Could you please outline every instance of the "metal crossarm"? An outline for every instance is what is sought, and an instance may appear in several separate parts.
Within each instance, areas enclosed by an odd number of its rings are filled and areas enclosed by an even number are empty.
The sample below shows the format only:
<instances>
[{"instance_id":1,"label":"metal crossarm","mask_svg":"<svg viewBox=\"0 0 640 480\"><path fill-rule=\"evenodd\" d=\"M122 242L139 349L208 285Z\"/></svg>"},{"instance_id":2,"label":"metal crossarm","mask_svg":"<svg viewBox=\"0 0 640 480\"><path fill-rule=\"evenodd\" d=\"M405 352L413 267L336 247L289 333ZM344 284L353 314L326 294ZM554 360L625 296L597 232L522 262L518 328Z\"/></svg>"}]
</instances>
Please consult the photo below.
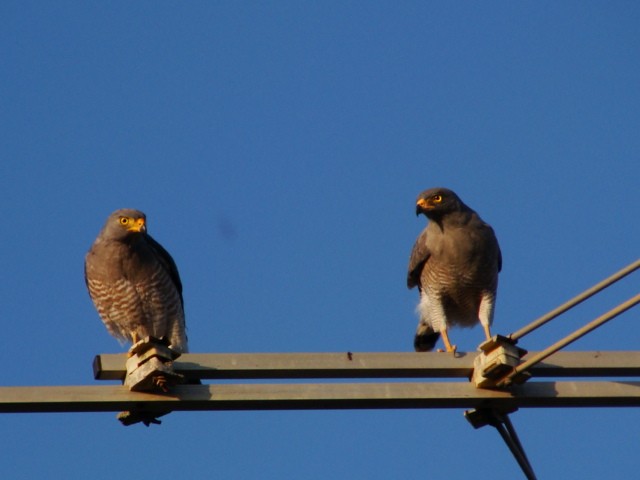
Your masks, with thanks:
<instances>
[{"instance_id":1,"label":"metal crossarm","mask_svg":"<svg viewBox=\"0 0 640 480\"><path fill-rule=\"evenodd\" d=\"M532 467L506 413L522 408L569 407L640 407L640 381L534 381L498 390L475 387L473 383L459 380L470 377L477 354L461 353L454 355L438 353L344 353L184 354L172 363L173 370L187 380L206 379L216 382L208 385L175 385L166 393L136 392L123 385L27 387L0 387L0 413L91 412L121 412L117 417L124 425L160 423L158 418L172 411L285 410L384 409L418 409L451 408L491 412L488 423L496 428L511 451L528 479L536 479ZM640 377L640 352L558 352L531 367L533 377ZM126 374L127 354L106 354L96 356L93 365L95 379L123 381ZM300 379L335 379L319 383L300 383ZM402 378L415 380L390 382L385 380ZM453 378L458 381L423 380ZM252 379L254 383L239 383ZM360 379L349 382L344 379Z\"/></svg>"},{"instance_id":2,"label":"metal crossarm","mask_svg":"<svg viewBox=\"0 0 640 480\"><path fill-rule=\"evenodd\" d=\"M363 379L406 378L470 378L477 352L467 353L458 352L455 356L442 353L407 352L389 353L369 353L345 352L341 353L238 353L216 354L184 354L174 362L174 370L188 378L199 378L204 380L241 379L338 379L359 378ZM592 352L556 352L530 369L533 377L545 378L560 377L640 377L640 351L596 351ZM123 380L125 375L126 354L103 354L95 357L93 365L95 378L99 380ZM538 352L531 352L527 355L532 359Z\"/></svg>"},{"instance_id":3,"label":"metal crossarm","mask_svg":"<svg viewBox=\"0 0 640 480\"><path fill-rule=\"evenodd\" d=\"M6 387L0 387L0 413L89 412L102 412L143 409L147 411L302 410L359 409L494 408L501 411L513 408L568 407L640 407L640 381L610 382L548 382L538 381L516 386L510 391L478 389L468 382L348 383L302 384L229 384L176 386L170 394L159 394L132 392L121 385L92 386Z\"/></svg>"},{"instance_id":4,"label":"metal crossarm","mask_svg":"<svg viewBox=\"0 0 640 480\"><path fill-rule=\"evenodd\" d=\"M409 353L346 353L229 354L183 354L174 364L175 371L191 378L240 381L244 379L265 380L261 383L244 384L219 382L209 385L178 385L168 394L130 392L127 388L119 385L96 386L22 387L0 387L0 412L113 411L139 408L165 410L328 409L405 408L460 408L585 407L640 406L640 381L611 382L585 381L580 382L536 381L503 390L478 389L466 381L437 381L385 382L384 378L465 378L471 374L475 354ZM640 377L640 352L558 352L532 368L533 377ZM122 379L125 373L126 354L111 355L98 355L94 362L95 378L110 380ZM293 383L303 378L338 379L342 382L308 383ZM287 379L287 383L273 383L272 379ZM362 379L357 382L344 382L346 378Z\"/></svg>"}]
</instances>

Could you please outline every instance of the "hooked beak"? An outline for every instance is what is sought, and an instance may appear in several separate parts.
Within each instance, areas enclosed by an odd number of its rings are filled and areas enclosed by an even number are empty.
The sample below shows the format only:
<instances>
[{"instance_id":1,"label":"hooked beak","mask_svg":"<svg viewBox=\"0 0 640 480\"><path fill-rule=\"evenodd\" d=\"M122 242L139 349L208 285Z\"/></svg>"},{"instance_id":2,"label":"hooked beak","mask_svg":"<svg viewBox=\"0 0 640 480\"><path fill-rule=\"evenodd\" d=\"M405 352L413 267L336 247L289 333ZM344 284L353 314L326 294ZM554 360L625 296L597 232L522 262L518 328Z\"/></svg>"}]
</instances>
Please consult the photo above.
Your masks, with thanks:
<instances>
[{"instance_id":1,"label":"hooked beak","mask_svg":"<svg viewBox=\"0 0 640 480\"><path fill-rule=\"evenodd\" d=\"M417 201L416 206L416 216L418 216L421 214L423 214L428 210L432 208L428 203L426 200L421 198Z\"/></svg>"},{"instance_id":2,"label":"hooked beak","mask_svg":"<svg viewBox=\"0 0 640 480\"><path fill-rule=\"evenodd\" d=\"M135 222L130 228L129 230L135 232L147 233L146 232L145 218L138 218Z\"/></svg>"}]
</instances>

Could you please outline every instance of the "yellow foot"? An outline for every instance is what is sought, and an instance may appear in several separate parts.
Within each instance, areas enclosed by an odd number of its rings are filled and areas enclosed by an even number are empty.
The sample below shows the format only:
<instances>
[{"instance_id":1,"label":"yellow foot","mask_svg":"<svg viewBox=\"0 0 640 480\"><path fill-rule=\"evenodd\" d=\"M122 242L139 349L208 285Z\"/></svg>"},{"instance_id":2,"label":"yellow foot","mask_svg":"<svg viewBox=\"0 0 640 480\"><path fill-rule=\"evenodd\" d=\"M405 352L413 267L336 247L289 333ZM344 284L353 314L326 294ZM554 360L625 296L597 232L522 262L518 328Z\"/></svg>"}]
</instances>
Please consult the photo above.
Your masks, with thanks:
<instances>
[{"instance_id":1,"label":"yellow foot","mask_svg":"<svg viewBox=\"0 0 640 480\"><path fill-rule=\"evenodd\" d=\"M443 349L437 349L437 352L442 353L451 353L455 354L457 350L457 346L455 345L453 345L449 347L451 348Z\"/></svg>"},{"instance_id":2,"label":"yellow foot","mask_svg":"<svg viewBox=\"0 0 640 480\"><path fill-rule=\"evenodd\" d=\"M134 347L135 348L140 340L139 336L136 332L132 332L131 335L131 340L132 344L128 352L128 358L130 358L136 354L134 352L133 354Z\"/></svg>"},{"instance_id":3,"label":"yellow foot","mask_svg":"<svg viewBox=\"0 0 640 480\"><path fill-rule=\"evenodd\" d=\"M490 330L490 327L487 325L483 325L484 332L485 334L486 340L490 340L492 338Z\"/></svg>"},{"instance_id":4,"label":"yellow foot","mask_svg":"<svg viewBox=\"0 0 640 480\"><path fill-rule=\"evenodd\" d=\"M450 342L447 329L443 329L440 333L441 333L442 339L445 346L446 352L455 354L456 350L457 347Z\"/></svg>"}]
</instances>

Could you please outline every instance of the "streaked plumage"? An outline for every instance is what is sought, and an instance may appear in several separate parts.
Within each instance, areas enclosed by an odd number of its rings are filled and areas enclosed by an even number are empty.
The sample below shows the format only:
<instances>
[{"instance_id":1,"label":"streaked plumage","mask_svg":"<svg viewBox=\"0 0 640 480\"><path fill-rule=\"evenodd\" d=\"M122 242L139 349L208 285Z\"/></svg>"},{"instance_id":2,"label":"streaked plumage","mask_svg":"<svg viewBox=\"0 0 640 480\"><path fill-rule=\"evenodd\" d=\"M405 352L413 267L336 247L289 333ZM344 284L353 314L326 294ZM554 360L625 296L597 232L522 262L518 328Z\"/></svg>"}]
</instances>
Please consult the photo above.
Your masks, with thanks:
<instances>
[{"instance_id":1,"label":"streaked plumage","mask_svg":"<svg viewBox=\"0 0 640 480\"><path fill-rule=\"evenodd\" d=\"M175 351L183 353L188 351L182 293L182 286L175 262L166 250L146 232L146 218L143 212L131 209L120 209L111 214L86 256L85 263L85 280L91 297L109 333L121 341L136 341L147 336L166 337Z\"/></svg>"},{"instance_id":2,"label":"streaked plumage","mask_svg":"<svg viewBox=\"0 0 640 480\"><path fill-rule=\"evenodd\" d=\"M414 342L415 351L432 351L441 334L447 351L455 351L449 340L447 330L450 326L471 327L481 322L487 339L491 337L489 328L492 324L498 281L498 273L501 269L502 260L499 245L492 228L487 224L452 191L444 188L434 188L422 192L417 198L416 215L423 214L429 219L427 226L419 236L412 250L409 263L407 282L409 288L418 287L420 295L418 310L420 319Z\"/></svg>"}]
</instances>

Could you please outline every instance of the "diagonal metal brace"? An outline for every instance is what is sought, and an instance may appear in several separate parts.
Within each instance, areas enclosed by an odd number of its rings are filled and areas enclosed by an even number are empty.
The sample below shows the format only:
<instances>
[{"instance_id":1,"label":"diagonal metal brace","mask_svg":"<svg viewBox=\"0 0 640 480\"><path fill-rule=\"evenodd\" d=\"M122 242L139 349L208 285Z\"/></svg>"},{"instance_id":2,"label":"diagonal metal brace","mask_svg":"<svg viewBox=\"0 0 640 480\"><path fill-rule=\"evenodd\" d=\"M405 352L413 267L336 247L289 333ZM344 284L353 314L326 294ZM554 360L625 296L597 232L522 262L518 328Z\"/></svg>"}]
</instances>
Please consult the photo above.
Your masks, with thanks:
<instances>
[{"instance_id":1,"label":"diagonal metal brace","mask_svg":"<svg viewBox=\"0 0 640 480\"><path fill-rule=\"evenodd\" d=\"M528 480L536 480L536 476L515 430L507 414L517 411L517 407L507 410L500 410L489 408L479 408L465 411L464 416L471 424L476 429L489 425L495 427L507 445Z\"/></svg>"}]
</instances>

